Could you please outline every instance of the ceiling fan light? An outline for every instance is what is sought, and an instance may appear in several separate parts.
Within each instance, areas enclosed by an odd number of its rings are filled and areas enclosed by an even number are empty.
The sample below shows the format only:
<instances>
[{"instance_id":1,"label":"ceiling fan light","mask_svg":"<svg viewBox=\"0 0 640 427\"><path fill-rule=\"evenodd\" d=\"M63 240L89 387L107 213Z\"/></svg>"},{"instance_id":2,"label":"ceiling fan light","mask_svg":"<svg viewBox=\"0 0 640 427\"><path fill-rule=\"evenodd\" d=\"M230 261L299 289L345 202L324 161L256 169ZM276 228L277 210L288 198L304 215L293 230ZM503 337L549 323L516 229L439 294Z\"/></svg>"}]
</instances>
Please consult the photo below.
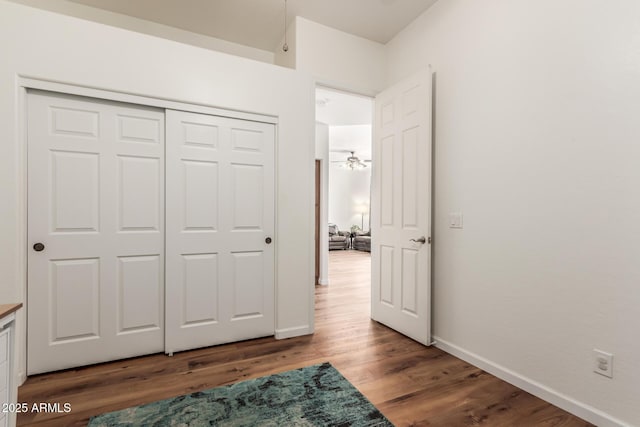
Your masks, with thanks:
<instances>
[{"instance_id":1,"label":"ceiling fan light","mask_svg":"<svg viewBox=\"0 0 640 427\"><path fill-rule=\"evenodd\" d=\"M350 151L351 155L347 157L345 161L339 165L340 168L352 170L361 170L368 167L365 163L358 158L353 151Z\"/></svg>"}]
</instances>

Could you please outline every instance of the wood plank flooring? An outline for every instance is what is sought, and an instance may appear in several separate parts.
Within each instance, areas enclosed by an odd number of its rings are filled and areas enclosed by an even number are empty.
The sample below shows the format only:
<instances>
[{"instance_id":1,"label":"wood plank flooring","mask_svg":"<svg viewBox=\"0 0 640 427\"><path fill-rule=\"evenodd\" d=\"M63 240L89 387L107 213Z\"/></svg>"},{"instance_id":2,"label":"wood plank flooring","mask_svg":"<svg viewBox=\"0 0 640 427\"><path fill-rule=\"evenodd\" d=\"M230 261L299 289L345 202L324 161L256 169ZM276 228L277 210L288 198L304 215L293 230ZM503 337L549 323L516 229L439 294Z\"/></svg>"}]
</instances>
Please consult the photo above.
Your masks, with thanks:
<instances>
[{"instance_id":1,"label":"wood plank flooring","mask_svg":"<svg viewBox=\"0 0 640 427\"><path fill-rule=\"evenodd\" d=\"M369 319L369 283L370 259L368 253L353 251L331 251L330 256L330 285L316 287L316 333L311 336L282 340L267 338L178 353L173 358L160 354L30 377L19 391L19 401L31 404L35 402L70 403L72 411L68 413L27 413L18 415L18 425L59 426L85 426L91 416L174 396L319 363L329 361L397 426L585 426L590 424L436 348L426 348Z\"/></svg>"}]
</instances>

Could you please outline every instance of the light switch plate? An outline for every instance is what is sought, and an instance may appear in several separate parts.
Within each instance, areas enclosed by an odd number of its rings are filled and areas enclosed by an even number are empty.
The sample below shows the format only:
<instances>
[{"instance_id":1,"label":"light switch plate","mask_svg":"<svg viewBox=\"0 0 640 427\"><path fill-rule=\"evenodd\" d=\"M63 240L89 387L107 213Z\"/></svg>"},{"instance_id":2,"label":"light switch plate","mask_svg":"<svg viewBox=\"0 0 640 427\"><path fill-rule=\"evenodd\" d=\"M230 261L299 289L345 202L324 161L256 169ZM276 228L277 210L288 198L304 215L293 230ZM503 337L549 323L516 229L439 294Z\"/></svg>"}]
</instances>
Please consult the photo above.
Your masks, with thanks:
<instances>
[{"instance_id":1,"label":"light switch plate","mask_svg":"<svg viewBox=\"0 0 640 427\"><path fill-rule=\"evenodd\" d=\"M449 214L449 227L451 228L455 228L462 229L463 227L463 216L461 212L454 212Z\"/></svg>"}]
</instances>

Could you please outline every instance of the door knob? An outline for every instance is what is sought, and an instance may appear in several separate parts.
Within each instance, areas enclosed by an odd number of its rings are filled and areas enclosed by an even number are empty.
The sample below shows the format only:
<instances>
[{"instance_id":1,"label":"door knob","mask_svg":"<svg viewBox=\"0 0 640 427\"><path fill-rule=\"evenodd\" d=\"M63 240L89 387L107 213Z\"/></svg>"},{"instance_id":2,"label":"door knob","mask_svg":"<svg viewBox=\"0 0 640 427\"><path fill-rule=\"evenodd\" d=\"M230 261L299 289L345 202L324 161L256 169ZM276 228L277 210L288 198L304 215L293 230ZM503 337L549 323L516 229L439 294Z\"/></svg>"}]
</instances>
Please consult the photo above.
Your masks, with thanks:
<instances>
[{"instance_id":1,"label":"door knob","mask_svg":"<svg viewBox=\"0 0 640 427\"><path fill-rule=\"evenodd\" d=\"M44 250L45 249L45 245L42 243L37 243L33 245L33 249L37 252L40 252Z\"/></svg>"},{"instance_id":2,"label":"door knob","mask_svg":"<svg viewBox=\"0 0 640 427\"><path fill-rule=\"evenodd\" d=\"M269 244L272 242L272 238L271 237L267 237L265 240L266 243Z\"/></svg>"},{"instance_id":3,"label":"door knob","mask_svg":"<svg viewBox=\"0 0 640 427\"><path fill-rule=\"evenodd\" d=\"M426 238L423 236L417 239L410 239L410 241L418 243L425 244L426 242Z\"/></svg>"}]
</instances>

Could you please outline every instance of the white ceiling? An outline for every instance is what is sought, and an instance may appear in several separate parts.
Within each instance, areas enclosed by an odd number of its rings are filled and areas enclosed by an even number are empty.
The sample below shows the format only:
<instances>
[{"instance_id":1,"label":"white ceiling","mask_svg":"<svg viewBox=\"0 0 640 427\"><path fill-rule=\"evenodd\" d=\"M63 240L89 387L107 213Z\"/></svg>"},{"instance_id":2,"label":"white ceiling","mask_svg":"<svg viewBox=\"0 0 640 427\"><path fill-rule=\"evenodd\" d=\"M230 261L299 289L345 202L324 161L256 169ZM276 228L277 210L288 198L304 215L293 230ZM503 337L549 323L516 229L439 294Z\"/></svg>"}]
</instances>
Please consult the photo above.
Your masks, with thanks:
<instances>
[{"instance_id":1,"label":"white ceiling","mask_svg":"<svg viewBox=\"0 0 640 427\"><path fill-rule=\"evenodd\" d=\"M316 88L316 121L333 126L360 125L371 125L373 116L373 99L368 97L350 94L343 92L322 88Z\"/></svg>"},{"instance_id":2,"label":"white ceiling","mask_svg":"<svg viewBox=\"0 0 640 427\"><path fill-rule=\"evenodd\" d=\"M316 88L316 121L329 125L329 138L330 160L346 160L349 151L354 151L356 156L363 160L371 158L371 154L373 107L373 98L361 96L324 88Z\"/></svg>"},{"instance_id":3,"label":"white ceiling","mask_svg":"<svg viewBox=\"0 0 640 427\"><path fill-rule=\"evenodd\" d=\"M70 0L74 2L186 30L273 52L282 39L284 31L284 0ZM297 15L325 25L384 44L438 0L287 0L287 18L289 22Z\"/></svg>"}]
</instances>

